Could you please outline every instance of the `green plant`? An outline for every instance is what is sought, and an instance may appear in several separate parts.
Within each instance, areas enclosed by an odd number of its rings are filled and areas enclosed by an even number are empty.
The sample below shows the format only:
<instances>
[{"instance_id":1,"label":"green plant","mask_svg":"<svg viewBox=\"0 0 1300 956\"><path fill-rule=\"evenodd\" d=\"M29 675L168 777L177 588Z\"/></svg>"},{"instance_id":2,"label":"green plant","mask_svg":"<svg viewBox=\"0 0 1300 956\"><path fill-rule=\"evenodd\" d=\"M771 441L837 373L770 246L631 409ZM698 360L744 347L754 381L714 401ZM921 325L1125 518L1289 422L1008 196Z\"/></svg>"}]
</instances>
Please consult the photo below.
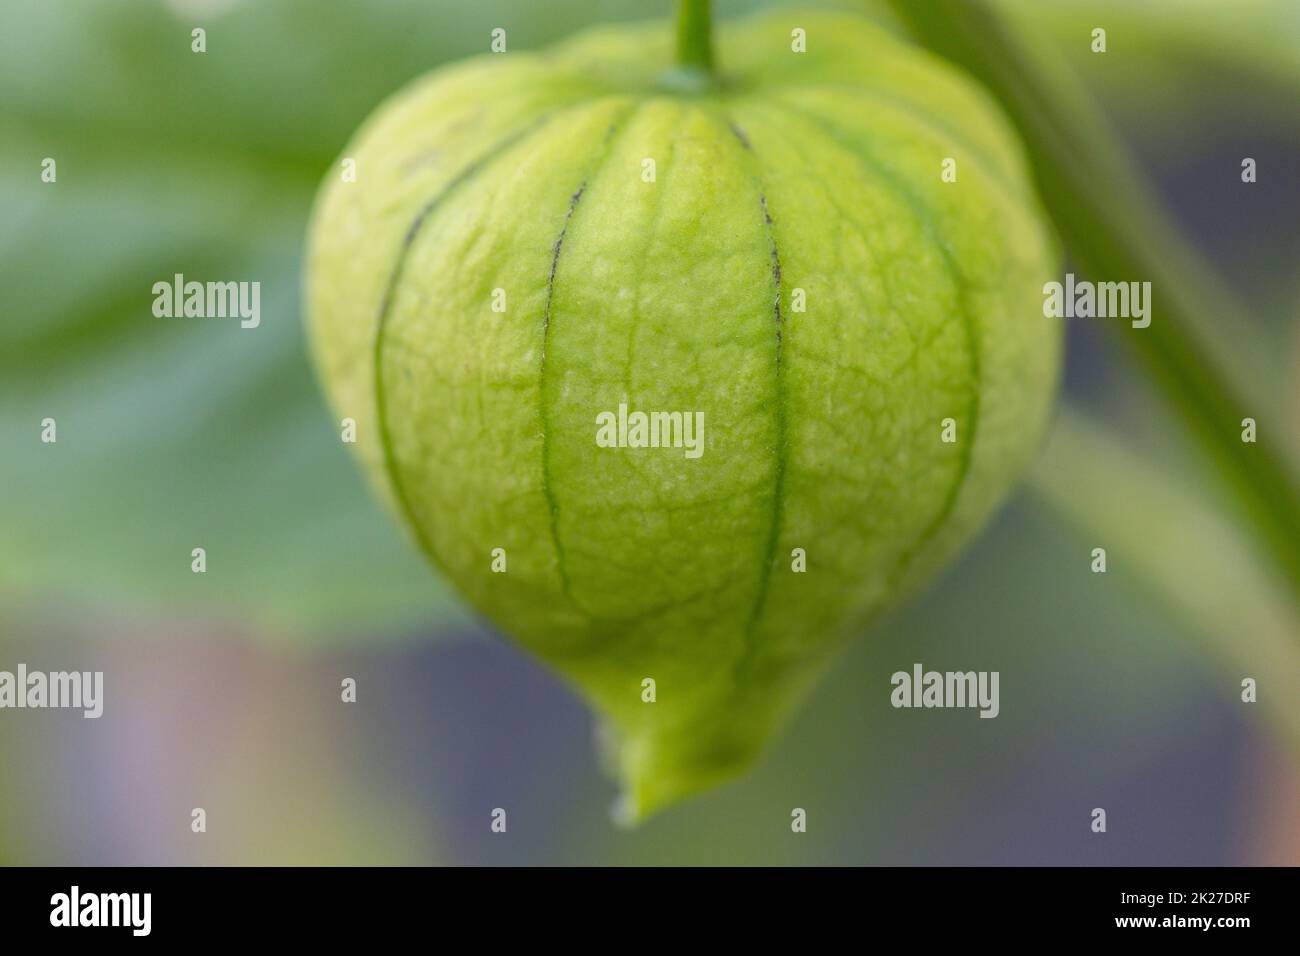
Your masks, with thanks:
<instances>
[{"instance_id":1,"label":"green plant","mask_svg":"<svg viewBox=\"0 0 1300 956\"><path fill-rule=\"evenodd\" d=\"M1014 139L986 96L940 61L900 44L861 18L799 11L766 16L724 32L715 71L706 2L681 3L676 70L666 25L591 31L546 54L489 55L429 76L381 107L349 147L321 193L312 229L307 298L317 362L337 413L358 423L358 449L375 486L432 559L477 609L574 683L609 719L612 762L625 785L624 814L633 820L746 767L845 635L922 583L959 550L1007 493L1042 434L1056 383L1060 328L1041 317L1041 288L1056 262ZM697 427L698 448L673 448L602 447L600 427L638 412L675 414Z\"/></svg>"}]
</instances>

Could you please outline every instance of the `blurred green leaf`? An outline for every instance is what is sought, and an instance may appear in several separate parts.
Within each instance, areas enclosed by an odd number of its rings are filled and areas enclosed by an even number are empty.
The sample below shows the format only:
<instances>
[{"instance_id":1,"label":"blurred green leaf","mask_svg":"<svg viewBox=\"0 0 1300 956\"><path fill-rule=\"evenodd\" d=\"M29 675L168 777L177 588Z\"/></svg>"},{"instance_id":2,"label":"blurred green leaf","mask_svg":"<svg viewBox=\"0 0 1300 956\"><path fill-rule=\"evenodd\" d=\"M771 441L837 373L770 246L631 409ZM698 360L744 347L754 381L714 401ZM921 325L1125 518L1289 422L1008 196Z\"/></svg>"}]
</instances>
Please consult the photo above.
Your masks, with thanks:
<instances>
[{"instance_id":1,"label":"blurred green leaf","mask_svg":"<svg viewBox=\"0 0 1300 956\"><path fill-rule=\"evenodd\" d=\"M1300 613L1288 594L1285 578L1263 564L1252 543L1212 505L1195 485L1144 460L1083 415L1065 408L1033 476L1032 489L1080 532L1081 538L1107 550L1108 568L1143 584L1211 655L1226 664L1230 674L1254 678L1260 683L1259 707L1285 733L1295 753L1300 751L1300 713L1293 704L1300 699L1300 649L1294 640L1300 632Z\"/></svg>"},{"instance_id":2,"label":"blurred green leaf","mask_svg":"<svg viewBox=\"0 0 1300 956\"><path fill-rule=\"evenodd\" d=\"M161 610L180 604L255 620L273 630L367 622L374 628L447 610L445 592L370 501L320 404L302 348L297 309L297 242L311 184L264 177L254 169L204 160L168 166L165 180L150 157L134 164L103 149L99 165L82 167L79 150L53 150L60 161L58 184L28 186L6 176L5 208L18 209L22 226L4 236L2 278L20 306L0 330L0 428L7 450L2 476L8 514L0 529L0 592L7 601L52 600ZM222 278L262 282L262 325L246 331L235 320L154 318L151 285L177 272L196 279ZM31 143L5 138L4 165L16 168ZM190 572L190 549L202 546L208 551L208 573ZM48 415L58 422L57 444L40 443L40 421Z\"/></svg>"},{"instance_id":3,"label":"blurred green leaf","mask_svg":"<svg viewBox=\"0 0 1300 956\"><path fill-rule=\"evenodd\" d=\"M1121 122L1137 122L1148 135L1179 136L1198 131L1207 115L1254 113L1265 117L1279 108L1293 112L1300 89L1300 59L1295 48L1300 33L1300 4L1288 0L1148 0L995 0L995 5L1021 25L1022 31L1048 44L1082 76L1089 88ZM1099 27L1107 31L1107 54L1091 52L1091 32Z\"/></svg>"}]
</instances>

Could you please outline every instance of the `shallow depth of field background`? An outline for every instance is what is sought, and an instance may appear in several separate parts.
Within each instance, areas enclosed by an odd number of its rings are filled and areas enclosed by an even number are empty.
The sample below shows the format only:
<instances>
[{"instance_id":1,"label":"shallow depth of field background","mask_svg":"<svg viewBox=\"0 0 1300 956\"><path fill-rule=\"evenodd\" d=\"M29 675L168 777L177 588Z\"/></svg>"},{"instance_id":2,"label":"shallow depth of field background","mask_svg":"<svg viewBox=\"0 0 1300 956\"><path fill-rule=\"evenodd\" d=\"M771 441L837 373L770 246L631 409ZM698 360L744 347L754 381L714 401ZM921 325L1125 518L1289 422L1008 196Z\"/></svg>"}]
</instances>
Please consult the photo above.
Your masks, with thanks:
<instances>
[{"instance_id":1,"label":"shallow depth of field background","mask_svg":"<svg viewBox=\"0 0 1300 956\"><path fill-rule=\"evenodd\" d=\"M1287 675L1242 670L1212 647L1252 648L1253 620L1208 641L1176 599L1152 589L1117 541L1104 576L1087 570L1095 538L1032 489L1016 496L974 548L914 603L853 645L752 774L626 833L608 822L615 791L596 766L591 715L563 685L464 611L376 506L340 442L306 360L299 304L301 244L315 187L360 120L402 82L438 64L485 50L492 27L506 26L512 50L537 47L587 23L667 15L669 1L235 0L0 0L0 669L104 670L108 701L98 722L67 711L0 711L0 862L11 864L299 863L1300 864L1300 744L1278 703L1241 704L1240 678L1258 677L1262 699ZM1077 68L1135 149L1183 225L1259 313L1262 325L1233 341L1277 405L1260 411L1261 429L1296 436L1300 157L1299 8L1289 2L1002 0L1039 42ZM1110 431L1129 451L1197 491L1221 521L1235 521L1135 367L1097 320L1070 320L1066 400ZM888 675L919 661L932 668L1001 671L1001 717L980 721L974 711L892 711ZM245 332L236 320L154 319L150 286L179 272L188 278L262 281L262 328ZM1132 505L1134 489L1103 466L1067 492L1100 515ZM1208 561L1223 560L1223 595L1238 594L1235 552L1207 547ZM1152 527L1146 540L1166 534L1171 561L1204 545ZM1110 53L1088 53L1091 27L1108 28ZM508 835L489 833L491 808L508 809ZM58 159L58 185L39 183L42 157ZM39 444L39 421L57 418L58 444ZM1241 157L1258 160L1260 183L1240 183ZM1090 810L1107 808L1109 833L1089 833ZM808 810L808 834L789 832L791 807ZM360 701L342 705L338 682L356 677ZM191 27L207 28L208 53L190 53ZM208 833L190 833L190 808L207 809ZM190 550L207 548L208 573L190 573ZM720 2L725 17L765 3ZM871 0L833 4L879 14Z\"/></svg>"}]
</instances>

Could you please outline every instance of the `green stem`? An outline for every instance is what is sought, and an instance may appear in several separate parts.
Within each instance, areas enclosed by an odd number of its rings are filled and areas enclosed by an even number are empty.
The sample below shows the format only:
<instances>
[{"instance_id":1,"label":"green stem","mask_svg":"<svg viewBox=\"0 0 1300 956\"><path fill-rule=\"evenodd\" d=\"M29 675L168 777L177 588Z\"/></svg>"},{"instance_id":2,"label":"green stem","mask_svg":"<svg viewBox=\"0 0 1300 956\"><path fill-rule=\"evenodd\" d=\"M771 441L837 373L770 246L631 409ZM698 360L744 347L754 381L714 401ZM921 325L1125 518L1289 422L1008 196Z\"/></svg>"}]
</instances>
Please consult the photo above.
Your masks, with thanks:
<instances>
[{"instance_id":1,"label":"green stem","mask_svg":"<svg viewBox=\"0 0 1300 956\"><path fill-rule=\"evenodd\" d=\"M1155 307L1149 327L1137 329L1115 322L1106 324L1142 364L1233 495L1257 543L1276 560L1296 596L1300 594L1300 483L1282 450L1283 434L1250 374L1236 363L1230 336L1248 334L1255 320L1216 276L1213 268L1190 246L1159 204L1106 120L1073 75L1021 40L984 0L934 0L922 5L909 0L888 0L895 13L928 48L967 69L995 95L1016 126L1029 153L1040 196L1075 259L1097 281L1150 280ZM1260 422L1260 439L1255 445L1241 442L1241 420L1248 416Z\"/></svg>"},{"instance_id":2,"label":"green stem","mask_svg":"<svg viewBox=\"0 0 1300 956\"><path fill-rule=\"evenodd\" d=\"M709 74L715 69L711 33L711 0L678 0L676 25L677 61L681 67Z\"/></svg>"}]
</instances>

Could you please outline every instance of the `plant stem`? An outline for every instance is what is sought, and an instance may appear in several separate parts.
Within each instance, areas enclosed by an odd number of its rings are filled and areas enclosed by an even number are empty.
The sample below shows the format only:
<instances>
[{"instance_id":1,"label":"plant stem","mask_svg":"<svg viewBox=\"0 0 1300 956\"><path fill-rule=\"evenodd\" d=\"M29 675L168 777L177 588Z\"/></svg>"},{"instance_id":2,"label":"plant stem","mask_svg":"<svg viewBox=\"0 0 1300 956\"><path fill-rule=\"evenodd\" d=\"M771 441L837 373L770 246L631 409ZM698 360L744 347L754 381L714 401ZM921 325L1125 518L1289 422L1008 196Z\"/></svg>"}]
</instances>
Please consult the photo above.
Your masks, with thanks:
<instances>
[{"instance_id":1,"label":"plant stem","mask_svg":"<svg viewBox=\"0 0 1300 956\"><path fill-rule=\"evenodd\" d=\"M713 73L714 61L711 32L711 0L678 0L676 25L677 61L680 67L709 74Z\"/></svg>"},{"instance_id":2,"label":"plant stem","mask_svg":"<svg viewBox=\"0 0 1300 956\"><path fill-rule=\"evenodd\" d=\"M1021 40L984 0L932 0L924 5L904 0L888 0L897 17L932 51L966 68L993 93L1016 126L1029 153L1040 196L1073 256L1096 281L1149 280L1158 306L1147 329L1112 322L1107 325L1146 368L1154 384L1177 413L1235 499L1258 544L1276 560L1296 596L1300 596L1300 482L1282 450L1281 426L1265 436L1262 423L1271 420L1272 404L1259 395L1248 371L1237 367L1229 334L1248 334L1255 321L1186 240L1158 203L1112 129L1073 75ZM1241 420L1247 416L1261 422L1261 438L1255 445L1241 442Z\"/></svg>"}]
</instances>

